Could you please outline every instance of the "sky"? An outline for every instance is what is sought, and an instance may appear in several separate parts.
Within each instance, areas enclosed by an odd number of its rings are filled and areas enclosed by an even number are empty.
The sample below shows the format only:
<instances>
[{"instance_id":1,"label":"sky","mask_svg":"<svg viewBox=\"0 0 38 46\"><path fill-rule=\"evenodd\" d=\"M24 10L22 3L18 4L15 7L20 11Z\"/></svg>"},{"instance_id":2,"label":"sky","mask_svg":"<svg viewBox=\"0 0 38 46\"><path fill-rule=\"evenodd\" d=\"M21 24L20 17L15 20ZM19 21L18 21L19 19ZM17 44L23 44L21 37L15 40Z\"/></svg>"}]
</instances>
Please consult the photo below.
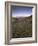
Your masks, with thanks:
<instances>
[{"instance_id":1,"label":"sky","mask_svg":"<svg viewBox=\"0 0 38 46\"><path fill-rule=\"evenodd\" d=\"M11 6L11 13L12 11L11 15L12 13L12 17L27 17L32 15L32 7L28 7L18 6Z\"/></svg>"}]
</instances>

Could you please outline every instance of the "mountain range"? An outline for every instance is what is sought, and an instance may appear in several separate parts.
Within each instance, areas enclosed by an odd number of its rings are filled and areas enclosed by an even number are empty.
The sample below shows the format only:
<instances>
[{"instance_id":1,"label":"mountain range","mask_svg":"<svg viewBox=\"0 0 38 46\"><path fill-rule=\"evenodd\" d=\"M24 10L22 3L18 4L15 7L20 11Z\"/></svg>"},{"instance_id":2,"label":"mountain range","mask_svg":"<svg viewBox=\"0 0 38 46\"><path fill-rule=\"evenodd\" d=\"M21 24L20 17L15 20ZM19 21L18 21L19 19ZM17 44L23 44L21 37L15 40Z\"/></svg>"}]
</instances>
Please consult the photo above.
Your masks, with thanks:
<instances>
[{"instance_id":1,"label":"mountain range","mask_svg":"<svg viewBox=\"0 0 38 46\"><path fill-rule=\"evenodd\" d=\"M12 38L21 38L28 37L32 37L32 15L28 17L21 17L15 18L17 17L12 17Z\"/></svg>"}]
</instances>

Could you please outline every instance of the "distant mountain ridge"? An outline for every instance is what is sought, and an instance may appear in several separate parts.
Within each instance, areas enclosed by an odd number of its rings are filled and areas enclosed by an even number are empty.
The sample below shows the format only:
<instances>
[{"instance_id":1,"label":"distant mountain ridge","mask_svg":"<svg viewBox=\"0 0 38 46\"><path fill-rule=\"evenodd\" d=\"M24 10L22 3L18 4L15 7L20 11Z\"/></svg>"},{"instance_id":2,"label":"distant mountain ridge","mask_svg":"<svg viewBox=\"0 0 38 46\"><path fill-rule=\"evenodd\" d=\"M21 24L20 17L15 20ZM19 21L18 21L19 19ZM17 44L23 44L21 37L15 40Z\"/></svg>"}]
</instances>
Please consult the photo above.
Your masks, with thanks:
<instances>
[{"instance_id":1,"label":"distant mountain ridge","mask_svg":"<svg viewBox=\"0 0 38 46\"><path fill-rule=\"evenodd\" d=\"M26 20L27 21L32 21L32 15L28 17L17 17L19 18L15 17L12 17L12 20L16 19L18 21L24 20L22 21Z\"/></svg>"}]
</instances>

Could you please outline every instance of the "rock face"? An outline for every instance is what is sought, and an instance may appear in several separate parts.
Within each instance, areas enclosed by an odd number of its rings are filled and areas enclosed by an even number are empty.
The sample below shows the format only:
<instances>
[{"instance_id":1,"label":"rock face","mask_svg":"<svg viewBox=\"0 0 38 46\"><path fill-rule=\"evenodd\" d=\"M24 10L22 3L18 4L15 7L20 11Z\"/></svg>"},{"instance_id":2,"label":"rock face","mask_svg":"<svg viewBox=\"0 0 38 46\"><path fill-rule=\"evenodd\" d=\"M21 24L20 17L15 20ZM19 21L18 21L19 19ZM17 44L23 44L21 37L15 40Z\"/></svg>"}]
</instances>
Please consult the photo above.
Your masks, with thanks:
<instances>
[{"instance_id":1,"label":"rock face","mask_svg":"<svg viewBox=\"0 0 38 46\"><path fill-rule=\"evenodd\" d=\"M13 16L12 21L12 38L21 38L28 37L32 37L32 15L28 17L24 17L14 18Z\"/></svg>"}]
</instances>

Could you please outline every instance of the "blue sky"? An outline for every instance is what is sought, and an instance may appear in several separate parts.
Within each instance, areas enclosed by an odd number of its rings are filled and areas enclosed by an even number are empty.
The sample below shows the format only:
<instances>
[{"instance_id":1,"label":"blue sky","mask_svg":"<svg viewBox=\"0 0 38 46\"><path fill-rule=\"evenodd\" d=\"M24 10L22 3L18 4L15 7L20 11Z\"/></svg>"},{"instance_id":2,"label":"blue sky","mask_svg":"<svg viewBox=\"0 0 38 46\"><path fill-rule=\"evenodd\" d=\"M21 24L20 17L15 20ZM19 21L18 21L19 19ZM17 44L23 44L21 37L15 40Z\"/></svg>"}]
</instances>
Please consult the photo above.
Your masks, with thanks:
<instances>
[{"instance_id":1,"label":"blue sky","mask_svg":"<svg viewBox=\"0 0 38 46\"><path fill-rule=\"evenodd\" d=\"M27 17L31 15L32 15L32 7L28 7L18 6L13 6L11 7L12 13L12 17Z\"/></svg>"}]
</instances>

